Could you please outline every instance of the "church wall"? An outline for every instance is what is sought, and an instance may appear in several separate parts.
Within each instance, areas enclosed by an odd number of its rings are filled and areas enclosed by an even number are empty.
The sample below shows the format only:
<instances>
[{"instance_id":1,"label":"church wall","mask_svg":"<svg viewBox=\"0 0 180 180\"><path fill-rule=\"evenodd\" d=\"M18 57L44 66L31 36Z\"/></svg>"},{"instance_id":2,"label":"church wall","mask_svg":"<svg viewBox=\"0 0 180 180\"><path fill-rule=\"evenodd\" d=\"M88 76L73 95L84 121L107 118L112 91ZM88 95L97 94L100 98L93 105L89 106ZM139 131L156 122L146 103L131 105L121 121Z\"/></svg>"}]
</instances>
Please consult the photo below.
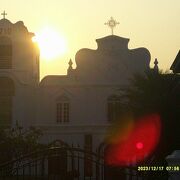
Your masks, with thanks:
<instances>
[{"instance_id":1,"label":"church wall","mask_svg":"<svg viewBox=\"0 0 180 180\"><path fill-rule=\"evenodd\" d=\"M12 125L18 121L20 125L24 127L34 125L36 118L36 95L37 89L39 82L39 51L36 44L32 42L33 34L29 32L22 22L20 21L14 24L9 21L10 20L4 19L0 19L0 27L1 31L0 36L0 43L1 47L0 48L4 48L8 42L12 47L12 57L11 55L12 67L6 67L0 66L0 77L9 77L14 81L15 85L15 94L13 98L13 109ZM0 60L1 62L5 60L2 53Z\"/></svg>"},{"instance_id":2,"label":"church wall","mask_svg":"<svg viewBox=\"0 0 180 180\"><path fill-rule=\"evenodd\" d=\"M107 113L107 98L112 95L116 95L119 94L119 90L120 86L100 86L96 85L92 86L78 85L80 86L54 86L41 88L39 94L41 94L39 101L39 105L37 122L37 126L42 128L45 133L45 137L42 141L47 143L52 141L56 139L60 139L70 144L80 144L80 146L84 146L84 136L88 134L92 135L93 141L93 146L94 150L104 141L107 134L107 131L110 125L110 122L108 122ZM70 118L69 122L65 123L56 123L56 99L62 95L67 95L70 101Z\"/></svg>"},{"instance_id":3,"label":"church wall","mask_svg":"<svg viewBox=\"0 0 180 180\"><path fill-rule=\"evenodd\" d=\"M39 118L38 116L37 124L46 124L44 123L51 124L58 124L56 121L56 100L59 96L64 95L68 97L70 101L70 122L64 124L71 125L79 125L79 124L83 125L106 124L108 124L107 115L107 98L110 96L115 94L115 95L120 93L119 88L122 86L85 86L73 87L69 86L61 87L49 87L41 88L39 94L39 108L38 112Z\"/></svg>"},{"instance_id":4,"label":"church wall","mask_svg":"<svg viewBox=\"0 0 180 180\"><path fill-rule=\"evenodd\" d=\"M9 73L6 72L6 73L0 71L0 77L3 78L8 78L12 80L14 84L15 92L12 98L12 125L16 123L17 122L19 122L19 125L24 126L33 125L33 121L35 120L35 116L36 114L34 113L36 108L35 105L34 101L35 99L35 89L25 84L23 84L14 76Z\"/></svg>"}]
</instances>

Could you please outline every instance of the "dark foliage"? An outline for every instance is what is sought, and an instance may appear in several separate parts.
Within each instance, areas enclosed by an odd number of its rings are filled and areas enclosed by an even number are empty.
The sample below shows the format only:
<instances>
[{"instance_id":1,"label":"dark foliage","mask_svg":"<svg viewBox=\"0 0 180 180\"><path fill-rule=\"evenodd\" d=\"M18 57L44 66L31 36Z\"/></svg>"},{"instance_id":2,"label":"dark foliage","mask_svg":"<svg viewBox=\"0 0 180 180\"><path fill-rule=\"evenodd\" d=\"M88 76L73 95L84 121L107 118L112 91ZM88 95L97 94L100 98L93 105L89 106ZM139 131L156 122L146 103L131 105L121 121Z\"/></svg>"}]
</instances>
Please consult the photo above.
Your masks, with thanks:
<instances>
[{"instance_id":1,"label":"dark foliage","mask_svg":"<svg viewBox=\"0 0 180 180\"><path fill-rule=\"evenodd\" d=\"M24 129L17 124L16 125L14 128L5 129L1 128L0 131L0 164L10 161L14 159L19 158L25 155L26 154L36 151L44 147L44 145L43 145L38 142L40 137L42 136L42 132L41 130L34 127L31 127L27 129Z\"/></svg>"},{"instance_id":2,"label":"dark foliage","mask_svg":"<svg viewBox=\"0 0 180 180\"><path fill-rule=\"evenodd\" d=\"M180 105L180 76L175 74L161 73L156 73L153 71L148 71L143 75L138 75L137 73L131 81L130 86L123 89L121 89L122 93L123 104L123 108L125 112L131 112L136 117L137 117L149 114L156 113L160 115L162 122L162 130L161 141L158 148L156 152L158 155L159 159L163 158L174 150L176 149L180 149L180 135L179 131L180 123L180 111L179 113Z\"/></svg>"}]
</instances>

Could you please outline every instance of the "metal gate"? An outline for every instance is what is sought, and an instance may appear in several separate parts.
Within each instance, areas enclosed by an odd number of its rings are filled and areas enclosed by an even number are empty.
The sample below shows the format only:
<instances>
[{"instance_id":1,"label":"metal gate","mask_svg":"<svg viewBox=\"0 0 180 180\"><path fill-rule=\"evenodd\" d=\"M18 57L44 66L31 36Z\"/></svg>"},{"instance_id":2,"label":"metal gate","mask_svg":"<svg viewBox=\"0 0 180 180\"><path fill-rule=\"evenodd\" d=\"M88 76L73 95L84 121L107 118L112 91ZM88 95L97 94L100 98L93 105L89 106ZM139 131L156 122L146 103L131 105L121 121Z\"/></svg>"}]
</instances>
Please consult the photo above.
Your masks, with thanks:
<instances>
[{"instance_id":1,"label":"metal gate","mask_svg":"<svg viewBox=\"0 0 180 180\"><path fill-rule=\"evenodd\" d=\"M136 168L130 167L123 168L106 166L104 162L104 158L98 153L88 152L78 147L52 147L41 151L32 153L7 163L0 166L0 179L9 180L151 180L155 179L160 180L167 180L167 174L150 173L146 172L138 172Z\"/></svg>"},{"instance_id":2,"label":"metal gate","mask_svg":"<svg viewBox=\"0 0 180 180\"><path fill-rule=\"evenodd\" d=\"M7 163L0 166L0 179L5 179L9 180L14 179L22 180L20 179L35 180L67 180L78 179L76 180L85 179L104 179L104 160L98 155L96 153L84 151L83 149L72 147L52 147L41 151L32 153L15 160Z\"/></svg>"}]
</instances>

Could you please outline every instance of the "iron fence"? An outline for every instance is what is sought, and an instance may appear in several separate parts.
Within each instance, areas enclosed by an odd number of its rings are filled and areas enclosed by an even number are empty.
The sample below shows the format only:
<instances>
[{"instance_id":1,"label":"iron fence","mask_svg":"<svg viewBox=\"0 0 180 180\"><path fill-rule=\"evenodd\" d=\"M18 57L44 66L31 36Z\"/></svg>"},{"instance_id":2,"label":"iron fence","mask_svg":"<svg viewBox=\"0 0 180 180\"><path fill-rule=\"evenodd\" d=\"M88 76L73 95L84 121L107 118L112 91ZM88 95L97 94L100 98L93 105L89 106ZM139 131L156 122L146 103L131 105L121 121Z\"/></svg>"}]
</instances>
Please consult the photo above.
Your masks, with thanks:
<instances>
[{"instance_id":1,"label":"iron fence","mask_svg":"<svg viewBox=\"0 0 180 180\"><path fill-rule=\"evenodd\" d=\"M162 173L147 172L143 171L139 172L136 167L122 167L124 168L117 167L107 166L104 161L104 157L96 151L96 153L84 150L78 147L62 147L52 147L36 152L27 155L7 163L0 165L0 180L62 180L157 180L165 180L168 178L167 173L161 172Z\"/></svg>"}]
</instances>

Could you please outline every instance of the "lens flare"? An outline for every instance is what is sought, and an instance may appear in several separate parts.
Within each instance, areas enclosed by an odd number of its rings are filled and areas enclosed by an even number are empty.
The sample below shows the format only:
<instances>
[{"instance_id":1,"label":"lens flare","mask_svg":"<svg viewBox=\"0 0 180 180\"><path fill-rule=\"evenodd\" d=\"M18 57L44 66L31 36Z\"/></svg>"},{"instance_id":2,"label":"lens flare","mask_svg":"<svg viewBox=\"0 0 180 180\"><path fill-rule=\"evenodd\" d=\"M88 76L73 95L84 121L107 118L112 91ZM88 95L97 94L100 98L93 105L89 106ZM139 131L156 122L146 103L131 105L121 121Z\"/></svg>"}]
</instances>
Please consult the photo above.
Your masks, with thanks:
<instances>
[{"instance_id":1,"label":"lens flare","mask_svg":"<svg viewBox=\"0 0 180 180\"><path fill-rule=\"evenodd\" d=\"M161 125L160 116L156 114L154 114L142 118L137 121L137 122L131 130L128 135L128 137L126 133L126 140L121 138L122 134L120 133L118 142L117 137L116 135L116 141L110 141L113 143L110 143L107 147L105 151L105 160L108 165L121 166L125 166L131 164L137 164L142 161L143 161L145 157L149 156L155 149L158 143L159 143L161 131Z\"/></svg>"},{"instance_id":2,"label":"lens flare","mask_svg":"<svg viewBox=\"0 0 180 180\"><path fill-rule=\"evenodd\" d=\"M140 150L141 149L143 148L143 143L142 142L138 142L137 144L136 142L136 148Z\"/></svg>"}]
</instances>

